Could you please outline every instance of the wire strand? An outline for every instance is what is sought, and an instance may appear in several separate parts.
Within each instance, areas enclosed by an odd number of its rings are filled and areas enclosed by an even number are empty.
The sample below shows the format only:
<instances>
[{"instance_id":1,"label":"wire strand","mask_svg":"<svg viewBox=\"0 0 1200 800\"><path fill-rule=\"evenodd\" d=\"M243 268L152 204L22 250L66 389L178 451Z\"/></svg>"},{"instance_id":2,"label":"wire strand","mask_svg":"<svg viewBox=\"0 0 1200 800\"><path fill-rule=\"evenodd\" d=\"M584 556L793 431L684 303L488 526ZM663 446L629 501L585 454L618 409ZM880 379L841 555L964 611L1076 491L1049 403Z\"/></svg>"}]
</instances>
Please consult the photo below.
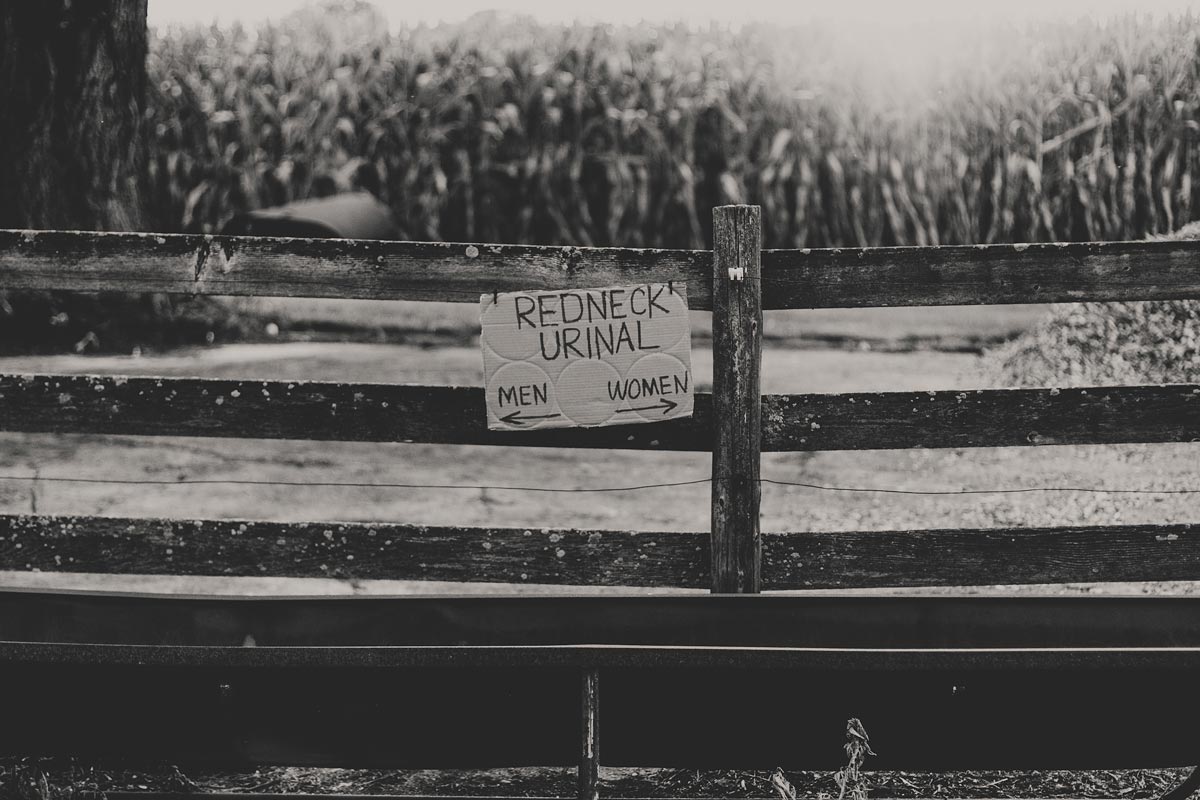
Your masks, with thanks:
<instances>
[{"instance_id":1,"label":"wire strand","mask_svg":"<svg viewBox=\"0 0 1200 800\"><path fill-rule=\"evenodd\" d=\"M914 490L878 487L853 487L828 485L763 478L759 482L775 485L791 486L825 491L879 493L934 496L992 494L1013 494L1039 492L1065 492L1131 494L1193 494L1200 493L1200 489L1110 489L1093 487L1053 486L943 490Z\"/></svg>"},{"instance_id":2,"label":"wire strand","mask_svg":"<svg viewBox=\"0 0 1200 800\"><path fill-rule=\"evenodd\" d=\"M128 479L77 477L0 475L0 481L18 481L128 485L204 485L209 484L296 487L334 487L402 489L448 489L547 492L556 493L616 492L678 487L710 482L708 477L693 480L612 487L549 487L498 485L434 484L389 482L311 481L285 481L242 479Z\"/></svg>"},{"instance_id":3,"label":"wire strand","mask_svg":"<svg viewBox=\"0 0 1200 800\"><path fill-rule=\"evenodd\" d=\"M320 481L285 481L225 478L133 479L35 475L0 475L0 481L18 481L60 483L126 485L226 485L304 487L328 487L404 489L517 491L560 493L608 493L691 486L710 482L712 476L690 480L621 486L589 487L555 487L488 484L447 484L396 482ZM1107 488L1071 486L1049 486L971 489L925 490L862 486L844 486L764 478L759 483L834 492L875 493L926 496L942 496L996 494L1018 494L1038 492L1071 492L1101 494L1177 495L1200 494L1200 489L1186 488L1172 489Z\"/></svg>"}]
</instances>

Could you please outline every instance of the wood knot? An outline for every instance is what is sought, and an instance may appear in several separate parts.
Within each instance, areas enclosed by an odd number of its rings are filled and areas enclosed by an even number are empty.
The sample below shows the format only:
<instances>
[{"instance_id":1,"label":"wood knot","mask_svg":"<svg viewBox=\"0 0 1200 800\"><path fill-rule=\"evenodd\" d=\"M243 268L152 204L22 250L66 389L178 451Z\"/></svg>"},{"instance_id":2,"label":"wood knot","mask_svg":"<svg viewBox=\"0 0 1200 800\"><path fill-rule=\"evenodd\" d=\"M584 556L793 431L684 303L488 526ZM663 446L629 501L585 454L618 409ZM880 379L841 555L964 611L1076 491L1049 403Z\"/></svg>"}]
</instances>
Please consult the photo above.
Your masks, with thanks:
<instances>
[{"instance_id":1,"label":"wood knot","mask_svg":"<svg viewBox=\"0 0 1200 800\"><path fill-rule=\"evenodd\" d=\"M563 255L562 268L564 272L571 272L578 266L582 259L583 255L582 251L578 248L574 247L564 248Z\"/></svg>"}]
</instances>

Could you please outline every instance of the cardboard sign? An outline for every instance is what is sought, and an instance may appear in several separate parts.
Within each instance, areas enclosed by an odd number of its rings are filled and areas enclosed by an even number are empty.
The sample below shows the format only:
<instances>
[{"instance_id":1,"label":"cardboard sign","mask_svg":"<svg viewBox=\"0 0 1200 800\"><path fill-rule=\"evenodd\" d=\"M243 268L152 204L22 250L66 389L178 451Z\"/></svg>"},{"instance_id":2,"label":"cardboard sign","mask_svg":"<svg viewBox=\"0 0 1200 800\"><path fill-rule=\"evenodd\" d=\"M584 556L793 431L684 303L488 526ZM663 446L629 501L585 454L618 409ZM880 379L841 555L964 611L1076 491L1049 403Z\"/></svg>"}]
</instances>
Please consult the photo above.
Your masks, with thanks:
<instances>
[{"instance_id":1,"label":"cardboard sign","mask_svg":"<svg viewBox=\"0 0 1200 800\"><path fill-rule=\"evenodd\" d=\"M600 426L661 421L693 414L693 383L690 360L690 332L685 285L676 283L613 287L597 289L503 293L481 295L481 334L489 430L514 430Z\"/></svg>"}]
</instances>

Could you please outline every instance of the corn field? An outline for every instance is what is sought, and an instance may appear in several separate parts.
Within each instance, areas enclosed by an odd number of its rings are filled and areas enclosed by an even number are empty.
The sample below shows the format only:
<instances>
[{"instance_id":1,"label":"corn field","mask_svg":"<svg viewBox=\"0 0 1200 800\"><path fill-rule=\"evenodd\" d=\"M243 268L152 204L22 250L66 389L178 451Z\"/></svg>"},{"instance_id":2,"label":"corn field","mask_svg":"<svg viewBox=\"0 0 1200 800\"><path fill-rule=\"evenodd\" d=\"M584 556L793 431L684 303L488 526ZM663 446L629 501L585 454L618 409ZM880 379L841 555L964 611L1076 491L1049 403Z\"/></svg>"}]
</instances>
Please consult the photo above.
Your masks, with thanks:
<instances>
[{"instance_id":1,"label":"corn field","mask_svg":"<svg viewBox=\"0 0 1200 800\"><path fill-rule=\"evenodd\" d=\"M310 8L253 32L235 27L154 31L149 59L152 223L158 230L216 231L233 213L352 188L368 189L390 206L408 239L705 248L711 239L710 207L729 202L761 203L767 247L816 247L1133 239L1174 230L1193 218L1200 203L1198 137L1200 113L1200 17L1139 18L926 36L916 24L908 31L812 28L540 25L528 20L481 14L461 25L411 28L392 34L367 4L338 2L338 13Z\"/></svg>"}]
</instances>

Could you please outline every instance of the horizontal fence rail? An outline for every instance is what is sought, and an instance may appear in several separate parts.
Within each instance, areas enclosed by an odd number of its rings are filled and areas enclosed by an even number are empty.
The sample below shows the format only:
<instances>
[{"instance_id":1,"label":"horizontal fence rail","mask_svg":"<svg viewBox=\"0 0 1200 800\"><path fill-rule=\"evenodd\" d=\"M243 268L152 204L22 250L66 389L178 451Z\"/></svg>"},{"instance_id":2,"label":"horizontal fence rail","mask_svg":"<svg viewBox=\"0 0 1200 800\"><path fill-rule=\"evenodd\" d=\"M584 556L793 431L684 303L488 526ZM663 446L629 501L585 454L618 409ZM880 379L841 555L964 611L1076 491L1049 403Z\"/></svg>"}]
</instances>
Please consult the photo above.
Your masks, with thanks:
<instances>
[{"instance_id":1,"label":"horizontal fence rail","mask_svg":"<svg viewBox=\"0 0 1200 800\"><path fill-rule=\"evenodd\" d=\"M325 440L706 451L712 448L712 402L709 394L696 394L694 417L655 424L522 432L488 431L483 388L288 381L251 381L173 378L137 378L32 374L0 376L0 431ZM788 395L762 396L762 450L801 451L1089 444L1190 442L1200 440L1200 385L1152 386Z\"/></svg>"},{"instance_id":2,"label":"horizontal fence rail","mask_svg":"<svg viewBox=\"0 0 1200 800\"><path fill-rule=\"evenodd\" d=\"M233 520L187 520L61 516L0 515L0 568L91 573L300 577L615 586L706 587L709 580L707 533L494 528L373 523L291 523Z\"/></svg>"},{"instance_id":3,"label":"horizontal fence rail","mask_svg":"<svg viewBox=\"0 0 1200 800\"><path fill-rule=\"evenodd\" d=\"M151 650L176 646L218 651L213 656L231 663L304 666L307 660L321 657L309 649L329 649L326 664L355 659L337 648L397 648L396 663L420 664L421 653L402 652L437 647L467 652L495 648L636 647L703 651L696 658L709 658L722 649L859 649L863 651L1033 649L1060 651L1187 648L1200 653L1200 596L1124 596L720 595L567 595L550 598L531 595L246 597L49 591L0 588L0 642L136 646Z\"/></svg>"},{"instance_id":4,"label":"horizontal fence rail","mask_svg":"<svg viewBox=\"0 0 1200 800\"><path fill-rule=\"evenodd\" d=\"M1200 440L1200 386L1180 384L1159 386L1097 387L1065 389L1000 389L763 396L763 450L777 451L984 447L1043 445L1188 442Z\"/></svg>"},{"instance_id":5,"label":"horizontal fence rail","mask_svg":"<svg viewBox=\"0 0 1200 800\"><path fill-rule=\"evenodd\" d=\"M477 244L300 239L161 234L19 231L0 231L0 287L7 289L146 292L477 302L481 294L496 291L573 289L647 281L686 281L691 309L712 309L712 252L700 251ZM762 251L763 309L781 309L1183 299L1200 297L1200 242L1194 241L1129 242Z\"/></svg>"},{"instance_id":6,"label":"horizontal fence rail","mask_svg":"<svg viewBox=\"0 0 1200 800\"><path fill-rule=\"evenodd\" d=\"M85 573L246 576L519 583L559 585L706 588L710 579L708 533L427 526L381 523L291 523L232 520L183 520L70 516L0 515L0 569ZM1077 582L1200 580L1200 526L1187 524L1071 527L781 533L763 533L763 588L770 590L828 589Z\"/></svg>"},{"instance_id":7,"label":"horizontal fence rail","mask_svg":"<svg viewBox=\"0 0 1200 800\"><path fill-rule=\"evenodd\" d=\"M497 291L582 288L637 282L687 281L692 308L711 307L711 253L706 251L621 249L542 246L154 234L0 231L0 286L11 289L51 289L71 291L150 291L171 293L445 301L478 303L481 294Z\"/></svg>"},{"instance_id":8,"label":"horizontal fence rail","mask_svg":"<svg viewBox=\"0 0 1200 800\"><path fill-rule=\"evenodd\" d=\"M356 667L380 668L478 667L494 669L563 668L714 668L731 671L753 667L756 671L830 669L849 672L914 670L957 672L964 669L1020 671L1070 668L1082 671L1155 670L1194 674L1200 667L1200 646L1135 647L929 648L892 649L879 647L746 649L731 647L680 646L659 648L636 645L503 645L482 647L447 645L409 647L356 645L349 655ZM0 640L0 665L66 665L84 668L102 665L168 667L211 674L214 667L261 670L270 667L319 668L326 675L349 664L346 649L335 646L287 647L232 646L195 648L190 646L54 643ZM1178 765L1196 764L1193 750ZM1166 705L1177 709L1179 703L1171 699ZM279 765L296 766L281 758ZM134 753L132 758L143 758L146 753ZM709 762L722 763L719 754ZM778 707L768 700L762 707Z\"/></svg>"}]
</instances>

